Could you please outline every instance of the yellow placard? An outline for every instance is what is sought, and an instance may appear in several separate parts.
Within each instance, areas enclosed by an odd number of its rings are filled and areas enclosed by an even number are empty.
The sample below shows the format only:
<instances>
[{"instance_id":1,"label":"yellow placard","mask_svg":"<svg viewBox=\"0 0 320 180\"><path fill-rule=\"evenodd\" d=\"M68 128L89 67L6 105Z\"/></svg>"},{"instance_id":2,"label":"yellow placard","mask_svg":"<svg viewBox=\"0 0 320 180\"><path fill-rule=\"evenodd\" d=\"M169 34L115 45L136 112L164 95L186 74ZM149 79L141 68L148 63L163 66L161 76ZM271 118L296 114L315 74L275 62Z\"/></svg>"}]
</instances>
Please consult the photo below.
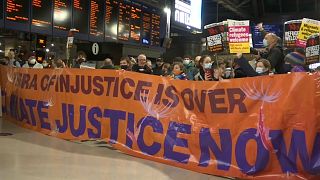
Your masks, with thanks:
<instances>
[{"instance_id":1,"label":"yellow placard","mask_svg":"<svg viewBox=\"0 0 320 180\"><path fill-rule=\"evenodd\" d=\"M248 42L246 43L229 43L230 49L230 53L250 53L250 43Z\"/></svg>"},{"instance_id":2,"label":"yellow placard","mask_svg":"<svg viewBox=\"0 0 320 180\"><path fill-rule=\"evenodd\" d=\"M306 41L311 35L316 34L320 32L320 21L312 20L313 19L308 19L304 18L301 26L300 29L298 36L298 40Z\"/></svg>"}]
</instances>

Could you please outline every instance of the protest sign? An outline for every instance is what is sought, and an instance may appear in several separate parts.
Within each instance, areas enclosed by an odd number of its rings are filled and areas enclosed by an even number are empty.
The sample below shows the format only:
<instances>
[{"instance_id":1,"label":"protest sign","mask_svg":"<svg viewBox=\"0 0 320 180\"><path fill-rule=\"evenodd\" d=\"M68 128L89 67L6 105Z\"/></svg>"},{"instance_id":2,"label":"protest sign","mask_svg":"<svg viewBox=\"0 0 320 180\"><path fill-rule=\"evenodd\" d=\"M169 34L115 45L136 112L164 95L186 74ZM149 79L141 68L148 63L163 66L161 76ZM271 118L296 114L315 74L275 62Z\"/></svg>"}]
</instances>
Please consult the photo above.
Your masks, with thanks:
<instances>
[{"instance_id":1,"label":"protest sign","mask_svg":"<svg viewBox=\"0 0 320 180\"><path fill-rule=\"evenodd\" d=\"M316 34L320 32L320 21L304 18L302 21L302 25L301 25L296 44L299 47L305 48L306 46L306 42L309 37L314 34Z\"/></svg>"},{"instance_id":2,"label":"protest sign","mask_svg":"<svg viewBox=\"0 0 320 180\"><path fill-rule=\"evenodd\" d=\"M228 20L228 32L230 53L250 53L250 32L249 21L242 21Z\"/></svg>"},{"instance_id":3,"label":"protest sign","mask_svg":"<svg viewBox=\"0 0 320 180\"><path fill-rule=\"evenodd\" d=\"M294 48L296 47L296 43L298 35L302 22L302 20L292 20L284 23L284 47L289 48Z\"/></svg>"},{"instance_id":4,"label":"protest sign","mask_svg":"<svg viewBox=\"0 0 320 180\"><path fill-rule=\"evenodd\" d=\"M209 51L216 53L222 52L224 50L223 45L223 40L224 28L224 24L222 23L215 23L208 25L203 28L206 29L208 33L207 42L207 46Z\"/></svg>"},{"instance_id":5,"label":"protest sign","mask_svg":"<svg viewBox=\"0 0 320 180\"><path fill-rule=\"evenodd\" d=\"M315 64L313 63L318 63L320 59L320 45L319 34L314 34L316 35L313 35L309 38L308 38L306 46L306 65Z\"/></svg>"},{"instance_id":6,"label":"protest sign","mask_svg":"<svg viewBox=\"0 0 320 180\"><path fill-rule=\"evenodd\" d=\"M201 82L172 80L168 78L117 70L65 69L29 69L0 66L0 77L3 118L23 127L55 137L70 140L85 140L102 139L112 144L114 148L130 155L198 172L214 175L233 177L241 179L280 179L290 177L290 179L318 179L320 171L320 125L319 120L320 108L319 83L320 75L316 74L312 75L301 73L286 75L268 76L230 80L217 82Z\"/></svg>"}]
</instances>

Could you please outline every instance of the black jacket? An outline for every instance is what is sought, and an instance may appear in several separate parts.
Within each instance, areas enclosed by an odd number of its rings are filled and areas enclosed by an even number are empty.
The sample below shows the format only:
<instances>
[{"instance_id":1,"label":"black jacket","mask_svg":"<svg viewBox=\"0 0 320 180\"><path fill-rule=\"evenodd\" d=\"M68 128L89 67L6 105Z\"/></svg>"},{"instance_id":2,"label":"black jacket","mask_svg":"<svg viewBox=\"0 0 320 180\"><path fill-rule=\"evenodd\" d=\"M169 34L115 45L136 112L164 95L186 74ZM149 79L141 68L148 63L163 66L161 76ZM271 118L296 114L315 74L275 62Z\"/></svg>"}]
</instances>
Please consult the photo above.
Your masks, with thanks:
<instances>
[{"instance_id":1,"label":"black jacket","mask_svg":"<svg viewBox=\"0 0 320 180\"><path fill-rule=\"evenodd\" d=\"M269 60L270 63L272 67L273 70L274 68L277 74L282 74L286 73L284 67L285 62L284 61L284 56L283 51L281 47L282 46L276 46L268 51L266 59Z\"/></svg>"},{"instance_id":2,"label":"black jacket","mask_svg":"<svg viewBox=\"0 0 320 180\"><path fill-rule=\"evenodd\" d=\"M238 66L239 67L235 69L235 78L252 77L259 76L259 75L252 67L249 63L247 59L243 57L239 58L241 59L235 59L235 62Z\"/></svg>"},{"instance_id":3,"label":"black jacket","mask_svg":"<svg viewBox=\"0 0 320 180\"><path fill-rule=\"evenodd\" d=\"M137 64L136 64L132 67L132 71L135 72L137 72L147 74L152 74L152 70L146 65L143 67L141 67Z\"/></svg>"},{"instance_id":4,"label":"black jacket","mask_svg":"<svg viewBox=\"0 0 320 180\"><path fill-rule=\"evenodd\" d=\"M158 75L159 76L163 74L162 69L163 65L161 66L156 65L153 69L153 73L154 75Z\"/></svg>"}]
</instances>

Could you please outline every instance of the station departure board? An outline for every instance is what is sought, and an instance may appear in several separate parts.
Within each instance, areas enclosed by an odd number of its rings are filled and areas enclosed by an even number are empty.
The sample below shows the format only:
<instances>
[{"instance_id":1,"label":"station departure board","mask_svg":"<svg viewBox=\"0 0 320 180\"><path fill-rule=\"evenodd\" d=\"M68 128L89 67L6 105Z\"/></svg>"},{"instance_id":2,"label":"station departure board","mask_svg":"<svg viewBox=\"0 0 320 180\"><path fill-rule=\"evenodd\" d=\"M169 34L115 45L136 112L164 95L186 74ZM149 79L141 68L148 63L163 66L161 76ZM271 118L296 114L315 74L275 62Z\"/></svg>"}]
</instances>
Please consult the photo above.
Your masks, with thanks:
<instances>
[{"instance_id":1,"label":"station departure board","mask_svg":"<svg viewBox=\"0 0 320 180\"><path fill-rule=\"evenodd\" d=\"M160 15L156 14L156 11L154 10L151 16L152 20L151 25L151 46L159 46L160 44L160 22L161 18Z\"/></svg>"},{"instance_id":2,"label":"station departure board","mask_svg":"<svg viewBox=\"0 0 320 180\"><path fill-rule=\"evenodd\" d=\"M0 0L0 25L5 23L5 28L24 31L29 30L35 33L62 36L66 36L68 31L72 28L77 30L75 37L83 40L100 41L120 40L119 41L150 46L160 46L160 30L164 29L160 23L161 19L160 10L136 0Z\"/></svg>"},{"instance_id":3,"label":"station departure board","mask_svg":"<svg viewBox=\"0 0 320 180\"><path fill-rule=\"evenodd\" d=\"M141 34L142 16L142 9L141 4L132 2L131 11L130 28L130 39L132 42L139 43L140 41Z\"/></svg>"},{"instance_id":4,"label":"station departure board","mask_svg":"<svg viewBox=\"0 0 320 180\"><path fill-rule=\"evenodd\" d=\"M90 4L91 9L90 16L90 35L103 38L104 32L104 1L102 0L91 0L91 6Z\"/></svg>"},{"instance_id":5,"label":"station departure board","mask_svg":"<svg viewBox=\"0 0 320 180\"><path fill-rule=\"evenodd\" d=\"M53 17L54 21L53 25L55 29L63 30L65 31L69 31L71 27L71 20L72 16L71 5L71 0L54 0L54 12Z\"/></svg>"},{"instance_id":6,"label":"station departure board","mask_svg":"<svg viewBox=\"0 0 320 180\"><path fill-rule=\"evenodd\" d=\"M150 45L151 41L151 12L149 7L143 5L142 8L142 26L141 43L145 45Z\"/></svg>"},{"instance_id":7,"label":"station departure board","mask_svg":"<svg viewBox=\"0 0 320 180\"><path fill-rule=\"evenodd\" d=\"M80 33L87 34L89 31L89 22L88 18L89 12L89 4L87 0L73 0L73 28L77 30L76 31Z\"/></svg>"},{"instance_id":8,"label":"station departure board","mask_svg":"<svg viewBox=\"0 0 320 180\"><path fill-rule=\"evenodd\" d=\"M51 15L52 9L52 0L32 0L32 25L35 26L43 28L48 28L48 29L52 27L52 19Z\"/></svg>"},{"instance_id":9,"label":"station departure board","mask_svg":"<svg viewBox=\"0 0 320 180\"><path fill-rule=\"evenodd\" d=\"M30 4L29 0L7 0L6 9L6 20L11 21L22 23L28 23L29 21L29 9Z\"/></svg>"},{"instance_id":10,"label":"station departure board","mask_svg":"<svg viewBox=\"0 0 320 180\"><path fill-rule=\"evenodd\" d=\"M118 38L119 40L128 41L130 36L130 25L131 11L131 7L129 3L130 2L124 1L119 3L119 8L118 25Z\"/></svg>"},{"instance_id":11,"label":"station departure board","mask_svg":"<svg viewBox=\"0 0 320 180\"><path fill-rule=\"evenodd\" d=\"M118 0L106 0L105 20L105 38L117 39L118 23L118 19L119 13L118 8L119 10L119 4Z\"/></svg>"}]
</instances>

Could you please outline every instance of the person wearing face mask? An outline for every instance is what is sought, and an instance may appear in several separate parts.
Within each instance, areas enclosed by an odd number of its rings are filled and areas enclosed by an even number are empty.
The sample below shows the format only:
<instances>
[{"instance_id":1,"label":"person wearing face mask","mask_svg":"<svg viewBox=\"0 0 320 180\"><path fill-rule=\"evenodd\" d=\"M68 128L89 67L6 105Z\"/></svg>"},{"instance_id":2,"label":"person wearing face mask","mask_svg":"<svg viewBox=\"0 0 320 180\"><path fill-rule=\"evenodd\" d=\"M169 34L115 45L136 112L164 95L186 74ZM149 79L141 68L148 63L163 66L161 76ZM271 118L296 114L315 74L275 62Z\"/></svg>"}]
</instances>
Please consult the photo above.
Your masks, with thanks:
<instances>
[{"instance_id":1,"label":"person wearing face mask","mask_svg":"<svg viewBox=\"0 0 320 180\"><path fill-rule=\"evenodd\" d=\"M120 67L122 70L131 71L131 62L129 58L128 57L124 57L120 59Z\"/></svg>"},{"instance_id":2,"label":"person wearing face mask","mask_svg":"<svg viewBox=\"0 0 320 180\"><path fill-rule=\"evenodd\" d=\"M271 68L274 69L277 74L283 74L287 72L285 72L284 63L284 57L283 50L281 44L281 38L276 35L273 33L266 33L263 27L263 25L261 22L257 27L262 33L264 37L263 44L267 52L261 57L267 59L270 63L271 64Z\"/></svg>"},{"instance_id":3,"label":"person wearing face mask","mask_svg":"<svg viewBox=\"0 0 320 180\"><path fill-rule=\"evenodd\" d=\"M32 56L30 57L29 57L28 61L21 67L25 68L33 68L33 67L36 63L36 57Z\"/></svg>"},{"instance_id":4,"label":"person wearing face mask","mask_svg":"<svg viewBox=\"0 0 320 180\"><path fill-rule=\"evenodd\" d=\"M207 55L203 56L202 56L199 62L199 72L196 74L195 79L197 81L209 81L213 80L213 76L212 63L211 57Z\"/></svg>"},{"instance_id":5,"label":"person wearing face mask","mask_svg":"<svg viewBox=\"0 0 320 180\"><path fill-rule=\"evenodd\" d=\"M162 70L163 64L164 66L164 62L163 58L157 58L156 60L156 64L154 68L153 69L153 73L154 75L158 75L159 76L163 74Z\"/></svg>"},{"instance_id":6,"label":"person wearing face mask","mask_svg":"<svg viewBox=\"0 0 320 180\"><path fill-rule=\"evenodd\" d=\"M179 80L188 80L187 76L186 76L184 67L183 63L175 63L173 66L173 78Z\"/></svg>"},{"instance_id":7,"label":"person wearing face mask","mask_svg":"<svg viewBox=\"0 0 320 180\"><path fill-rule=\"evenodd\" d=\"M50 67L49 63L48 63L45 59L42 63L44 69L49 69Z\"/></svg>"},{"instance_id":8,"label":"person wearing face mask","mask_svg":"<svg viewBox=\"0 0 320 180\"><path fill-rule=\"evenodd\" d=\"M186 70L186 73L189 80L194 80L195 75L198 73L198 69L197 69L189 56L185 56L183 60L183 64Z\"/></svg>"},{"instance_id":9,"label":"person wearing face mask","mask_svg":"<svg viewBox=\"0 0 320 180\"><path fill-rule=\"evenodd\" d=\"M265 75L269 75L271 71L271 65L269 61L264 59L259 59L261 60L257 61L256 66L256 72L261 76Z\"/></svg>"}]
</instances>

